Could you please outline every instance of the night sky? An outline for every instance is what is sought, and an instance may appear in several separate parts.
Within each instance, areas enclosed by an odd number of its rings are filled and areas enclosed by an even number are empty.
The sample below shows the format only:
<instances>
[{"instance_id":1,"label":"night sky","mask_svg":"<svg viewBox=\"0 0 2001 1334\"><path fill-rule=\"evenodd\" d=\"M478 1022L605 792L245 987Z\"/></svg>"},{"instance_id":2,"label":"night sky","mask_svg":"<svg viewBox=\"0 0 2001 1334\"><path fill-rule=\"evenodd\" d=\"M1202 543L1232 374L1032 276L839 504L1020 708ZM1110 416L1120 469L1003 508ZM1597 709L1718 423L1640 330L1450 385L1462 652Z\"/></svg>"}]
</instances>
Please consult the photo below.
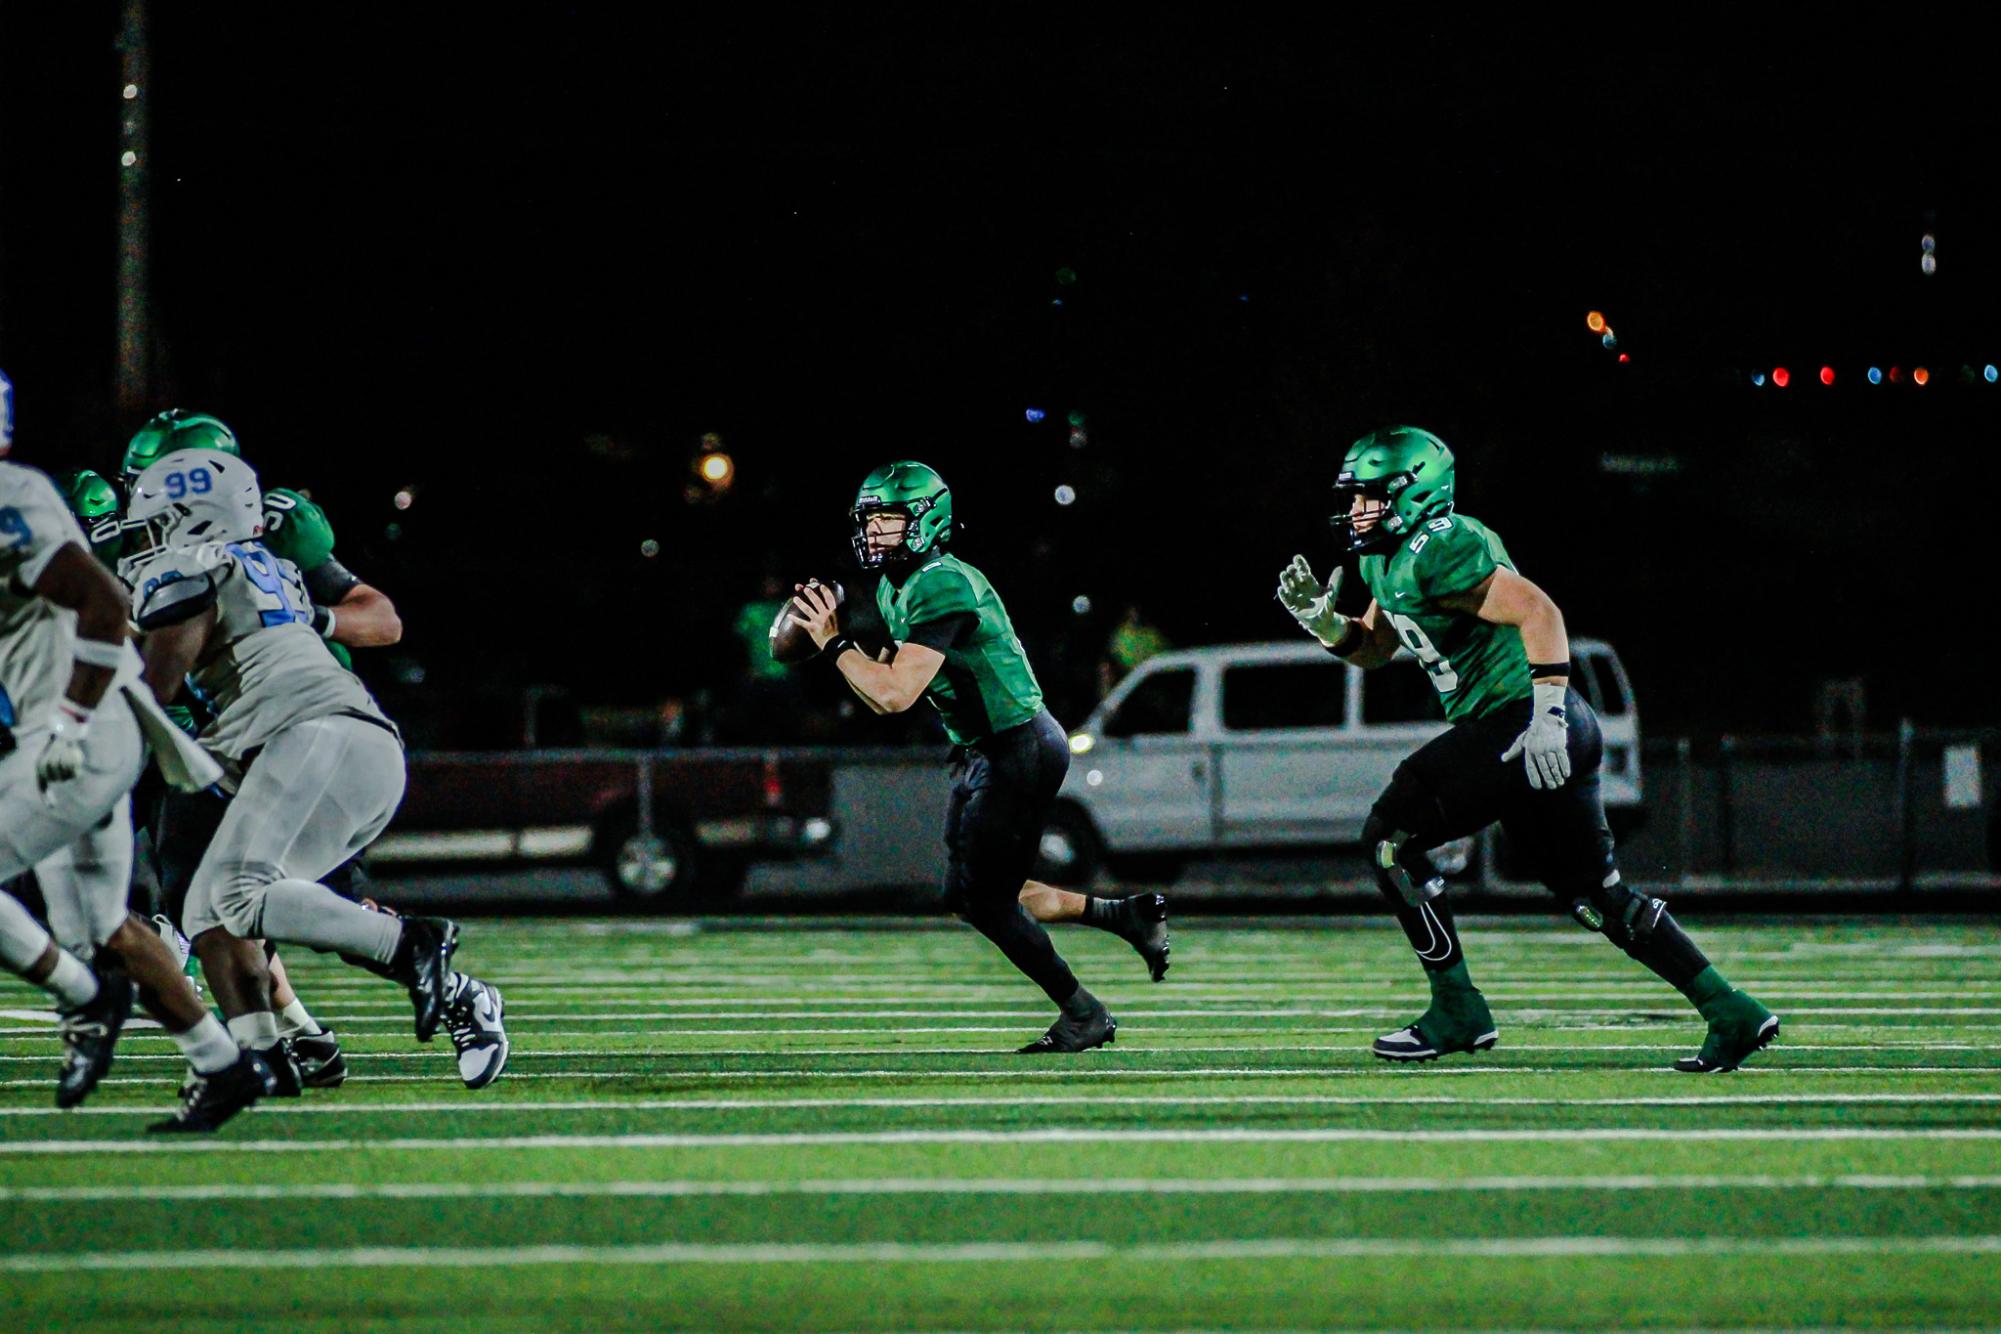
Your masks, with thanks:
<instances>
[{"instance_id":1,"label":"night sky","mask_svg":"<svg viewBox=\"0 0 2001 1334\"><path fill-rule=\"evenodd\" d=\"M211 410L234 425L267 485L307 486L330 508L345 562L398 599L406 643L362 667L377 682L421 664L428 689L498 701L511 683L565 683L589 703L636 704L729 682L741 657L727 626L762 572L841 574L852 488L875 462L916 455L946 473L967 528L960 551L994 576L1047 677L1087 660L1121 602L1137 599L1178 644L1296 634L1270 589L1294 550L1329 565L1328 488L1345 446L1374 425L1407 420L1440 432L1459 452L1461 508L1494 526L1581 633L1621 647L1655 735L1806 727L1821 680L1864 676L1872 724L1992 722L1985 658L2001 387L1980 377L2001 355L2001 214L1993 187L1994 80L1970 44L1942 32L1815 31L1798 21L1671 34L1532 26L1290 27L1123 8L1016 8L985 21L772 12L724 28L615 7L459 7L407 14L159 3L151 19L153 405ZM144 413L121 414L112 398L119 90L116 5L0 6L0 362L18 383L20 460L109 470ZM718 434L740 470L726 499L693 507L682 496L706 432ZM1584 325L1594 308L1614 323L1625 366ZM1793 383L1753 387L1749 373L1784 365ZM1068 413L1084 413L1089 443L1069 447ZM1924 234L1936 236L1937 274L1919 270ZM1872 362L1905 382L1869 386Z\"/></svg>"}]
</instances>

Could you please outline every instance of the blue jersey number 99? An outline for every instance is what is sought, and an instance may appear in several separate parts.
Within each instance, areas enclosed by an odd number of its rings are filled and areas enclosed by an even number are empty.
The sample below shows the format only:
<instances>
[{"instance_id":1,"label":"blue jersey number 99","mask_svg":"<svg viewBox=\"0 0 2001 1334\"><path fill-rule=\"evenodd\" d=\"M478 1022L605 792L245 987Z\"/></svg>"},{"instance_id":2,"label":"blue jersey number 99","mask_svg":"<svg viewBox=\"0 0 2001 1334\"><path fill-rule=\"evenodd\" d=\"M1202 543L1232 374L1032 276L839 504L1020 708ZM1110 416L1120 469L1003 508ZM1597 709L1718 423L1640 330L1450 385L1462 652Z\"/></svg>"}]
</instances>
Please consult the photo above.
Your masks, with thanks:
<instances>
[{"instance_id":1,"label":"blue jersey number 99","mask_svg":"<svg viewBox=\"0 0 2001 1334\"><path fill-rule=\"evenodd\" d=\"M209 469L197 467L185 473L177 472L168 474L163 481L169 499L180 500L191 494L199 495L211 493L213 486L213 477Z\"/></svg>"}]
</instances>

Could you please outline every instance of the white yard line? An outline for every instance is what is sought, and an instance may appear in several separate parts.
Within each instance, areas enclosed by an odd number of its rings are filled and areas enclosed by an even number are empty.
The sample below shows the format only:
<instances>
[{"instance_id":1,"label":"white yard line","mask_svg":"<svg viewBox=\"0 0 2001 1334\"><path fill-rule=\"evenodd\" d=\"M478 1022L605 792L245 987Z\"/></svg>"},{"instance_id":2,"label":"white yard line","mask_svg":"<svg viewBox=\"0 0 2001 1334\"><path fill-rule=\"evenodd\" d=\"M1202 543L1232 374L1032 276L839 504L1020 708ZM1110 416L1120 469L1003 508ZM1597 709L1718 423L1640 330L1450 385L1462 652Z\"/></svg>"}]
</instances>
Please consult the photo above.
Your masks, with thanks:
<instances>
[{"instance_id":1,"label":"white yard line","mask_svg":"<svg viewBox=\"0 0 2001 1334\"><path fill-rule=\"evenodd\" d=\"M1433 1177L1075 1178L888 1178L781 1180L677 1180L586 1182L303 1183L299 1184L239 1183L0 1188L0 1202L31 1203L327 1199L654 1198L892 1195L1007 1195L1011 1196L1380 1194L1584 1191L1610 1192L1754 1189L1758 1190L1969 1191L2001 1190L2001 1176L1961 1175L1632 1175Z\"/></svg>"},{"instance_id":2,"label":"white yard line","mask_svg":"<svg viewBox=\"0 0 2001 1334\"><path fill-rule=\"evenodd\" d=\"M2001 1140L2001 1129L1927 1128L1582 1127L1535 1129L1389 1130L1324 1128L1212 1128L1156 1129L1038 1128L1015 1130L956 1129L708 1134L696 1133L356 1139L193 1139L59 1140L0 1143L0 1157L91 1154L144 1155L191 1153L290 1153L574 1149L726 1149L849 1145L1004 1144L1437 1142L1464 1143L1630 1141L1753 1141L1764 1142Z\"/></svg>"},{"instance_id":3,"label":"white yard line","mask_svg":"<svg viewBox=\"0 0 2001 1334\"><path fill-rule=\"evenodd\" d=\"M0 1256L0 1271L33 1272L218 1269L473 1268L528 1265L631 1264L901 1264L1133 1261L1226 1261L1376 1258L1533 1258L1963 1254L2001 1254L2001 1235L1774 1238L1638 1237L1243 1239L1127 1245L1092 1241L1001 1243L723 1244L556 1245L475 1247L376 1247L352 1249L124 1251Z\"/></svg>"},{"instance_id":4,"label":"white yard line","mask_svg":"<svg viewBox=\"0 0 2001 1334\"><path fill-rule=\"evenodd\" d=\"M858 1108L863 1109L986 1108L1037 1106L1165 1107L1184 1106L1261 1106L1666 1107L1857 1105L2001 1105L2001 1093L1802 1094L1628 1097L1462 1097L1450 1095L1099 1095L1079 1094L1004 1097L727 1099L466 1100L386 1103L355 1103L266 1100L258 1105L257 1115L335 1114L528 1113L559 1111L742 1111ZM51 1107L0 1108L0 1117L35 1117L75 1115L160 1116L174 1109L164 1106L85 1107L68 1111Z\"/></svg>"}]
</instances>

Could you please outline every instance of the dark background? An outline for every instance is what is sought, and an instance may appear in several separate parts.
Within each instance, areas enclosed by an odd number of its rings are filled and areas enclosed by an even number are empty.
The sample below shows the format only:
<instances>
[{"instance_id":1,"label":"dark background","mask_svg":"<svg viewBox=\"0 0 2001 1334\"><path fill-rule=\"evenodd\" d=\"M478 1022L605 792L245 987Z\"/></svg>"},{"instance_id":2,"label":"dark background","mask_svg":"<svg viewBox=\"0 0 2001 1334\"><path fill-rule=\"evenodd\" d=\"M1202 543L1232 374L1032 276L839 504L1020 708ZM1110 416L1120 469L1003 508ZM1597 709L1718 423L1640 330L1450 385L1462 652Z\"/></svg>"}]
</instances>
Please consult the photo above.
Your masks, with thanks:
<instances>
[{"instance_id":1,"label":"dark background","mask_svg":"<svg viewBox=\"0 0 2001 1334\"><path fill-rule=\"evenodd\" d=\"M177 404L223 415L268 485L307 486L331 511L345 562L397 599L407 639L362 664L377 685L500 708L513 686L554 682L607 706L727 689L743 657L728 625L767 565L790 578L843 571L851 491L874 463L915 455L945 472L967 528L960 549L1000 585L1066 723L1089 707L1089 667L1120 604L1136 598L1178 644L1296 634L1270 589L1293 551L1329 565L1328 486L1349 442L1388 421L1427 425L1459 452L1461 508L1495 526L1580 633L1619 645L1655 733L1807 729L1822 681L1863 677L1870 724L1991 722L1986 643L2000 390L1978 372L2001 357L1993 76L1977 42L1893 13L1847 28L1814 18L1688 25L1665 10L1542 28L1441 19L1397 29L1167 17L1143 8L1011 9L983 21L764 10L723 28L611 6L352 9L156 4L151 19L153 409ZM112 396L119 96L116 4L0 7L0 361L17 383L21 461L110 471L144 412L121 415ZM739 471L716 503L684 499L703 433L718 433ZM1932 371L1929 386L1867 384L1868 364ZM1592 308L1612 319L1626 365L1584 327ZM1919 272L1925 232L1937 235L1938 274ZM1785 390L1748 377L1782 364L1794 374ZM1069 412L1086 414L1088 445L1067 444Z\"/></svg>"}]
</instances>

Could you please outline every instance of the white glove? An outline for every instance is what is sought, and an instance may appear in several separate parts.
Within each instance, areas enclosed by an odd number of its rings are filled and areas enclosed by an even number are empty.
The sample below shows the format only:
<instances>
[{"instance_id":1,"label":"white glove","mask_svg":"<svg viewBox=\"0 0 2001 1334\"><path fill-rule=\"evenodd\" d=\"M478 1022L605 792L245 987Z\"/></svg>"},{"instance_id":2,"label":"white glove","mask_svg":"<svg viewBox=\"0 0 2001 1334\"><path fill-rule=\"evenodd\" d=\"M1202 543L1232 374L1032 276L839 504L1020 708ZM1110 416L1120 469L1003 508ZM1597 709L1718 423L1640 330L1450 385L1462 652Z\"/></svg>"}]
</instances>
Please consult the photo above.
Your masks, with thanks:
<instances>
[{"instance_id":1,"label":"white glove","mask_svg":"<svg viewBox=\"0 0 2001 1334\"><path fill-rule=\"evenodd\" d=\"M1568 726L1565 705L1566 686L1550 683L1538 683L1533 686L1533 711L1530 724L1500 757L1504 762L1522 755L1530 785L1536 790L1553 790L1561 787L1571 774L1571 764L1567 749Z\"/></svg>"},{"instance_id":2,"label":"white glove","mask_svg":"<svg viewBox=\"0 0 2001 1334\"><path fill-rule=\"evenodd\" d=\"M1291 563L1281 571L1276 597L1308 632L1314 635L1324 646L1333 647L1346 636L1350 618L1335 611L1333 605L1343 577L1344 570L1337 566L1323 590L1303 555L1296 555Z\"/></svg>"},{"instance_id":3,"label":"white glove","mask_svg":"<svg viewBox=\"0 0 2001 1334\"><path fill-rule=\"evenodd\" d=\"M69 781L82 772L85 760L83 744L88 732L92 710L65 698L58 701L51 720L48 738L36 761L35 771L39 787L44 791L53 783Z\"/></svg>"}]
</instances>

